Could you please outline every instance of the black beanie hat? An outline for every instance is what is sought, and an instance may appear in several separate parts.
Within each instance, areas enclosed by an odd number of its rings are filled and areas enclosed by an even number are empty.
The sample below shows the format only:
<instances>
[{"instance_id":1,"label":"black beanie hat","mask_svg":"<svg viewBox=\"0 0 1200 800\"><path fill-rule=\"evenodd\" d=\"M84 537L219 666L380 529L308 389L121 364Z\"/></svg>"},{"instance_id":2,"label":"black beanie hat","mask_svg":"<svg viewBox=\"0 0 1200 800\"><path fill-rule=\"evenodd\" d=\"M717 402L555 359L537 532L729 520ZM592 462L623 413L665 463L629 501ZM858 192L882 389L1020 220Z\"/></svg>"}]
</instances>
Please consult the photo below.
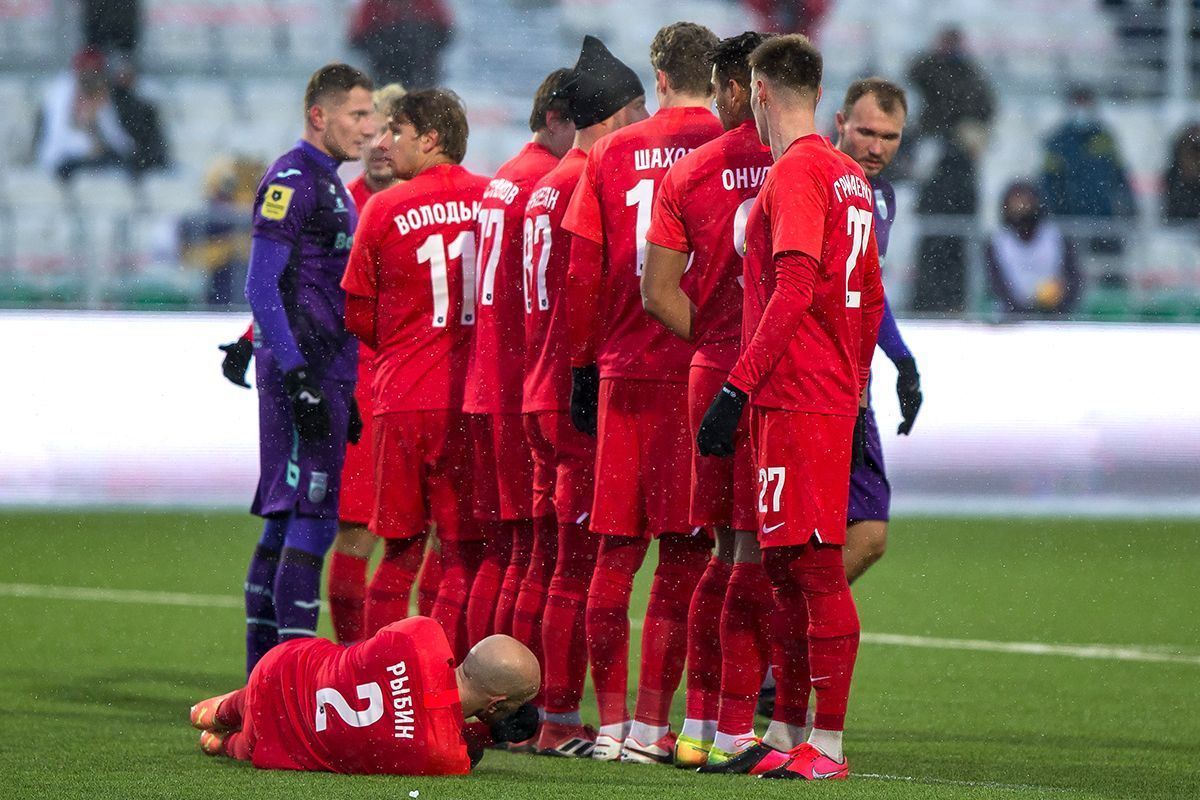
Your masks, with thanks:
<instances>
[{"instance_id":1,"label":"black beanie hat","mask_svg":"<svg viewBox=\"0 0 1200 800\"><path fill-rule=\"evenodd\" d=\"M645 93L641 81L633 70L615 57L599 39L589 35L585 36L580 54L570 78L555 92L555 96L567 99L569 106L569 114L577 128L584 128L598 123L611 116L635 98Z\"/></svg>"}]
</instances>

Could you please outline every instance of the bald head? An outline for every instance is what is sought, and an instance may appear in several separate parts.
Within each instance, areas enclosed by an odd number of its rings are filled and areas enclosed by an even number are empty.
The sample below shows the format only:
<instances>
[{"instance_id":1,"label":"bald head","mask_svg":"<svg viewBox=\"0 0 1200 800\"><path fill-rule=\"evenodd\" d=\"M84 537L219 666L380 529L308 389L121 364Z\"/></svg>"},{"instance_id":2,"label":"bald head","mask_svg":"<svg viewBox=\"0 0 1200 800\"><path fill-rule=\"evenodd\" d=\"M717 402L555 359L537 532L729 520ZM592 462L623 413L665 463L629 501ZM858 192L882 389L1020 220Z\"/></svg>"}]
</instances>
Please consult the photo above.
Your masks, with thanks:
<instances>
[{"instance_id":1,"label":"bald head","mask_svg":"<svg viewBox=\"0 0 1200 800\"><path fill-rule=\"evenodd\" d=\"M460 694L464 716L476 715L489 720L503 719L536 694L540 685L541 669L536 657L524 644L509 636L498 634L484 638L471 649L458 669L460 680Z\"/></svg>"}]
</instances>

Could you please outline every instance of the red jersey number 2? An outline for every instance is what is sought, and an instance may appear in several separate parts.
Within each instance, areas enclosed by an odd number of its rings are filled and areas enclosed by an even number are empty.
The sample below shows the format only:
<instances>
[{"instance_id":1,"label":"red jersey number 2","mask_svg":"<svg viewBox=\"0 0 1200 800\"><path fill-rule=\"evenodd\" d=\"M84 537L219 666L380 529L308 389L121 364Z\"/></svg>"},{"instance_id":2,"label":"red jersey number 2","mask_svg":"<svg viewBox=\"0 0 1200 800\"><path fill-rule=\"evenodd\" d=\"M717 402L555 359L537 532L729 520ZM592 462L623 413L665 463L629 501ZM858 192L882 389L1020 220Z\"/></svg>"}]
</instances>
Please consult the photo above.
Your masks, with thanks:
<instances>
[{"instance_id":1,"label":"red jersey number 2","mask_svg":"<svg viewBox=\"0 0 1200 800\"><path fill-rule=\"evenodd\" d=\"M319 732L324 731L328 725L327 707L332 707L345 724L358 728L369 726L382 718L384 711L383 695L379 684L373 682L355 686L359 699L368 701L367 707L362 710L354 710L341 693L335 688L321 688L316 693L315 731Z\"/></svg>"},{"instance_id":2,"label":"red jersey number 2","mask_svg":"<svg viewBox=\"0 0 1200 800\"><path fill-rule=\"evenodd\" d=\"M853 238L851 249L846 261L846 308L859 308L861 304L861 292L850 290L850 279L860 257L866 253L868 247L870 230L873 219L872 210L849 207L847 214L847 234Z\"/></svg>"},{"instance_id":3,"label":"red jersey number 2","mask_svg":"<svg viewBox=\"0 0 1200 800\"><path fill-rule=\"evenodd\" d=\"M470 230L461 232L447 247L442 234L431 234L416 251L418 263L429 263L432 288L433 307L432 324L435 328L446 327L449 310L449 285L448 264L457 259L461 261L462 297L462 308L460 319L461 325L473 325L475 320L475 284L476 262L475 232Z\"/></svg>"}]
</instances>

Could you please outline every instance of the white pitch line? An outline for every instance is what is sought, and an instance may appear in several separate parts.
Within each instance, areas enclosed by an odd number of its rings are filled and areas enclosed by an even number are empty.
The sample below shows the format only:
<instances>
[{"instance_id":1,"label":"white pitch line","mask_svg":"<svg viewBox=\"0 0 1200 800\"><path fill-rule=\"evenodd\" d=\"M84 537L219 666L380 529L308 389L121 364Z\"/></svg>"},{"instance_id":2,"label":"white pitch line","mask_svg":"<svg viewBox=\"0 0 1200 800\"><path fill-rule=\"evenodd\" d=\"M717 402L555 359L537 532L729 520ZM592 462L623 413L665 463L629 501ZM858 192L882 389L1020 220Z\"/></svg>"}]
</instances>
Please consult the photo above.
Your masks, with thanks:
<instances>
[{"instance_id":1,"label":"white pitch line","mask_svg":"<svg viewBox=\"0 0 1200 800\"><path fill-rule=\"evenodd\" d=\"M1006 642L966 639L956 639L890 634L864 633L860 636L863 643L912 647L993 652L1035 655L1048 655L1090 659L1200 665L1200 656L1166 652L1159 646L1148 647L1112 645L1076 645L1030 642Z\"/></svg>"},{"instance_id":2,"label":"white pitch line","mask_svg":"<svg viewBox=\"0 0 1200 800\"><path fill-rule=\"evenodd\" d=\"M241 608L245 605L242 598L225 595L211 595L169 592L56 586L18 583L2 583L0 587L0 596L62 600L110 602L136 604L199 607Z\"/></svg>"},{"instance_id":3,"label":"white pitch line","mask_svg":"<svg viewBox=\"0 0 1200 800\"><path fill-rule=\"evenodd\" d=\"M1153 663L1174 663L1200 666L1200 656L1170 652L1170 646L1077 645L1031 642L1010 642L873 633L865 632L861 635L862 643L907 647L1005 653ZM20 583L0 583L0 596L76 601L112 602L134 604L216 608L243 608L243 601L240 597L172 592L58 586ZM641 620L631 620L631 629L641 629Z\"/></svg>"}]
</instances>

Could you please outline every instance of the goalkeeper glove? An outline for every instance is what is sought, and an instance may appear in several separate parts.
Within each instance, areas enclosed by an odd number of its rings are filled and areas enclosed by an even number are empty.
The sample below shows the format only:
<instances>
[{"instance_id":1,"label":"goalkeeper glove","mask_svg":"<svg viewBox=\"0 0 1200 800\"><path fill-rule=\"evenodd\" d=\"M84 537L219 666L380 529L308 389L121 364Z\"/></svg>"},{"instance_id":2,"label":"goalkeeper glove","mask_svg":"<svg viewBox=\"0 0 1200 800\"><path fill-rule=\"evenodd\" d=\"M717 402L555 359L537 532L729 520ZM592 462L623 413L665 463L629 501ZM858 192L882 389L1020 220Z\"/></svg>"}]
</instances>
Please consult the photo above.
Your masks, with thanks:
<instances>
[{"instance_id":1,"label":"goalkeeper glove","mask_svg":"<svg viewBox=\"0 0 1200 800\"><path fill-rule=\"evenodd\" d=\"M867 437L867 424L866 420L867 408L860 407L857 414L852 436L851 469L864 465L866 461Z\"/></svg>"},{"instance_id":2,"label":"goalkeeper glove","mask_svg":"<svg viewBox=\"0 0 1200 800\"><path fill-rule=\"evenodd\" d=\"M897 433L903 435L909 435L923 401L923 397L920 386L920 377L914 359L910 358L901 359L895 363L898 374L896 386L900 409L903 420L898 427Z\"/></svg>"},{"instance_id":3,"label":"goalkeeper glove","mask_svg":"<svg viewBox=\"0 0 1200 800\"><path fill-rule=\"evenodd\" d=\"M253 352L253 343L249 338L243 337L231 343L220 345L219 349L225 353L222 363L222 371L225 378L232 383L247 388L251 388L245 378Z\"/></svg>"},{"instance_id":4,"label":"goalkeeper glove","mask_svg":"<svg viewBox=\"0 0 1200 800\"><path fill-rule=\"evenodd\" d=\"M573 426L582 433L593 437L597 435L598 404L599 398L599 375L597 365L593 364L583 367L572 367L572 386L570 398L570 416Z\"/></svg>"},{"instance_id":5,"label":"goalkeeper glove","mask_svg":"<svg viewBox=\"0 0 1200 800\"><path fill-rule=\"evenodd\" d=\"M532 703L525 703L512 714L502 719L490 723L489 727L491 735L495 742L522 742L532 737L537 731L539 721L537 709Z\"/></svg>"},{"instance_id":6,"label":"goalkeeper glove","mask_svg":"<svg viewBox=\"0 0 1200 800\"><path fill-rule=\"evenodd\" d=\"M356 399L352 397L349 412L348 441L351 444L356 445L360 442L364 427L364 423Z\"/></svg>"},{"instance_id":7,"label":"goalkeeper glove","mask_svg":"<svg viewBox=\"0 0 1200 800\"><path fill-rule=\"evenodd\" d=\"M726 382L715 397L703 418L697 434L697 445L700 454L704 456L730 456L734 454L734 437L748 395L730 383Z\"/></svg>"},{"instance_id":8,"label":"goalkeeper glove","mask_svg":"<svg viewBox=\"0 0 1200 800\"><path fill-rule=\"evenodd\" d=\"M330 427L328 409L321 390L306 367L297 367L286 373L283 380L285 390L292 406L294 422L302 440L309 442L316 442L328 435Z\"/></svg>"}]
</instances>

